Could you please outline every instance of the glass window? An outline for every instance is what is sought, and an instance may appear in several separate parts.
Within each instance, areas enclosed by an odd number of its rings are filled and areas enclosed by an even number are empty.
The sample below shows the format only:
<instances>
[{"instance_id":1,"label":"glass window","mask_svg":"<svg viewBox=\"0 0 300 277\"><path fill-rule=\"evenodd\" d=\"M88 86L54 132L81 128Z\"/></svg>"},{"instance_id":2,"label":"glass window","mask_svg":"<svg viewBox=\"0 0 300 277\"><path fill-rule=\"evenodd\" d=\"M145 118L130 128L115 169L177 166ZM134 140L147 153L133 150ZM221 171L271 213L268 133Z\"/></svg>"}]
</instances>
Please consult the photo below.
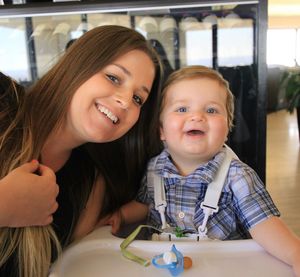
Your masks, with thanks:
<instances>
[{"instance_id":1,"label":"glass window","mask_svg":"<svg viewBox=\"0 0 300 277\"><path fill-rule=\"evenodd\" d=\"M296 29L269 29L267 32L267 65L274 65L295 66L296 50ZM299 54L298 57L299 59Z\"/></svg>"},{"instance_id":2,"label":"glass window","mask_svg":"<svg viewBox=\"0 0 300 277\"><path fill-rule=\"evenodd\" d=\"M253 21L250 19L230 18L218 19L218 66L238 66L249 65L253 64Z\"/></svg>"},{"instance_id":3,"label":"glass window","mask_svg":"<svg viewBox=\"0 0 300 277\"><path fill-rule=\"evenodd\" d=\"M55 64L64 52L67 44L71 39L79 37L85 31L87 31L89 26L82 23L80 15L70 15L66 18L65 16L57 15L52 16L36 17L32 17L32 32L30 36L30 40L33 40L34 44L36 66L37 70L37 77L41 77L46 72Z\"/></svg>"},{"instance_id":4,"label":"glass window","mask_svg":"<svg viewBox=\"0 0 300 277\"><path fill-rule=\"evenodd\" d=\"M191 30L187 31L185 35L186 39L186 64L189 65L195 65L199 64L207 66L212 67L212 52L213 54L212 45L212 31L210 27L209 29L195 30Z\"/></svg>"},{"instance_id":5,"label":"glass window","mask_svg":"<svg viewBox=\"0 0 300 277\"><path fill-rule=\"evenodd\" d=\"M0 35L1 39L0 56L0 67L3 72L9 75L14 77L17 81L22 82L27 82L31 80L29 69L29 63L27 53L28 49L26 41L26 32L25 23L24 19L16 19L12 20L8 19L0 19Z\"/></svg>"},{"instance_id":6,"label":"glass window","mask_svg":"<svg viewBox=\"0 0 300 277\"><path fill-rule=\"evenodd\" d=\"M296 62L299 67L300 65L300 29L297 29L297 38L296 45L297 43L296 52Z\"/></svg>"}]
</instances>

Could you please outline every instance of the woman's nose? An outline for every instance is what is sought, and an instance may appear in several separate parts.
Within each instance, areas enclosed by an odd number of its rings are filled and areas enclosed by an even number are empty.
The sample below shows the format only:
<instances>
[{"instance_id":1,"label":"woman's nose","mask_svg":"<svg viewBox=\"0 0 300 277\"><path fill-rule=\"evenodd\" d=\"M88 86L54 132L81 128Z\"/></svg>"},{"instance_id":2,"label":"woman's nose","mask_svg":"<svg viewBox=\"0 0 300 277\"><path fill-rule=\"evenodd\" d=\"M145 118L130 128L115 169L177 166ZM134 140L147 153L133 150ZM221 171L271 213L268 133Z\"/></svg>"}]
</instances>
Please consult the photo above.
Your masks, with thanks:
<instances>
[{"instance_id":1,"label":"woman's nose","mask_svg":"<svg viewBox=\"0 0 300 277\"><path fill-rule=\"evenodd\" d=\"M133 95L131 91L127 90L123 90L119 92L118 92L115 97L116 101L120 106L123 109L128 109L132 101L132 99Z\"/></svg>"}]
</instances>

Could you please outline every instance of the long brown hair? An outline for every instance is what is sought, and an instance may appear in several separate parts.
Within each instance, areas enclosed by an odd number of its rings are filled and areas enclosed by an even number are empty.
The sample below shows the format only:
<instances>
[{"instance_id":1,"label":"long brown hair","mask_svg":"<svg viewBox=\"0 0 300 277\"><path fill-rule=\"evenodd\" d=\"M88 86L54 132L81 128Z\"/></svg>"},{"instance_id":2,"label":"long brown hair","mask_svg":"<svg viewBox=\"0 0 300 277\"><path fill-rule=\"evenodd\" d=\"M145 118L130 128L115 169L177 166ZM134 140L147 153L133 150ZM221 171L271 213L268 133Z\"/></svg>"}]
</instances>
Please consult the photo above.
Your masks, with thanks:
<instances>
[{"instance_id":1,"label":"long brown hair","mask_svg":"<svg viewBox=\"0 0 300 277\"><path fill-rule=\"evenodd\" d=\"M140 117L136 125L122 138L115 142L104 144L86 144L87 149L95 163L95 169L103 175L107 183L104 209L103 214L107 213L130 199L133 195L147 159L152 155L155 148L150 148L148 131L151 117L151 106L156 105L157 93L160 89L161 65L158 57L142 35L131 29L119 26L110 25L95 28L85 34L72 44L56 65L41 78L28 92L22 101L16 100L14 105L19 107L5 112L14 119L0 135L0 178L6 176L11 170L28 161L39 156L48 136L62 124L74 93L78 87L108 64L123 54L135 49L143 51L152 59L156 69L156 75L149 98L142 109ZM51 226L46 227L0 228L0 267L5 263L12 253L16 250L20 276L29 277L43 276L47 275L53 253L60 252L60 246L56 236ZM84 184L88 193L93 184ZM9 89L9 93L15 93L15 89ZM116 178L114 176L124 177L127 179ZM82 203L87 200L83 195ZM1 110L1 115L6 116Z\"/></svg>"}]
</instances>

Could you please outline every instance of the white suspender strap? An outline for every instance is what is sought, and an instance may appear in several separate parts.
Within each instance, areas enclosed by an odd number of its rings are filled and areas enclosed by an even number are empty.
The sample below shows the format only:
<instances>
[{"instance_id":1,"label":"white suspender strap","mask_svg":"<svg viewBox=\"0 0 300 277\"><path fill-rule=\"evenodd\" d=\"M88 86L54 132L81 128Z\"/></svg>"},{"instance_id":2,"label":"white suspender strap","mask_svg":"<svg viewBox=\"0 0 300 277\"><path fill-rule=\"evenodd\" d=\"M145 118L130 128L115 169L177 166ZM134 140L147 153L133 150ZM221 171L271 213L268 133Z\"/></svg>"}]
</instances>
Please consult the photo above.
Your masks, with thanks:
<instances>
[{"instance_id":1,"label":"white suspender strap","mask_svg":"<svg viewBox=\"0 0 300 277\"><path fill-rule=\"evenodd\" d=\"M206 227L209 216L214 213L218 212L219 207L218 206L219 199L225 182L232 159L238 159L237 155L233 152L231 148L225 145L226 149L224 159L221 165L216 174L215 178L208 186L205 196L204 200L200 206L203 210L204 214L204 218L202 223L199 227L198 230L200 238L206 237L207 229ZM152 172L151 176L153 184L154 194L155 209L159 212L161 218L162 226L162 230L170 226L166 223L165 212L167 205L165 194L165 190L163 178L154 172ZM154 164L156 164L158 158L155 159ZM150 176L147 177L150 178Z\"/></svg>"},{"instance_id":2,"label":"white suspender strap","mask_svg":"<svg viewBox=\"0 0 300 277\"><path fill-rule=\"evenodd\" d=\"M165 210L167 206L167 204L165 196L165 190L164 185L163 178L156 174L154 174L154 180L153 178L154 184L154 194L155 208L159 213L161 218L162 226L161 228L164 229L168 226L166 222L165 214Z\"/></svg>"},{"instance_id":3,"label":"white suspender strap","mask_svg":"<svg viewBox=\"0 0 300 277\"><path fill-rule=\"evenodd\" d=\"M170 226L166 223L165 212L167 205L165 194L165 189L164 185L163 178L154 172L152 172L152 176L151 177L153 178L152 183L153 181L154 196L155 208L159 213L161 218L162 226L161 228L164 229ZM155 167L158 157L157 157L154 162L154 167Z\"/></svg>"},{"instance_id":4,"label":"white suspender strap","mask_svg":"<svg viewBox=\"0 0 300 277\"><path fill-rule=\"evenodd\" d=\"M232 151L233 150L226 145L225 157L213 181L208 185L204 200L200 206L203 210L204 214L204 218L202 223L199 227L198 230L200 237L206 237L207 229L206 227L209 216L214 213L218 212L219 207L218 206L219 199L227 176L231 161L233 158L238 159L237 155Z\"/></svg>"}]
</instances>

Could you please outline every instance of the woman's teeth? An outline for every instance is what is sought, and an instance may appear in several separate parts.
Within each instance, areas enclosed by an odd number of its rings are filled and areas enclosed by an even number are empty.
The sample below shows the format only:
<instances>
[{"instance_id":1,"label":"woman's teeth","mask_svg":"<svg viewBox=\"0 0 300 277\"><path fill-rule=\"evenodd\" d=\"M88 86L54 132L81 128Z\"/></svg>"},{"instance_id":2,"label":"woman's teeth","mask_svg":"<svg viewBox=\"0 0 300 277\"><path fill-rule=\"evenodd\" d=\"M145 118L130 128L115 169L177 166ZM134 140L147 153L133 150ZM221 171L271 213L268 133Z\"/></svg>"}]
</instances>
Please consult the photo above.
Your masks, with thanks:
<instances>
[{"instance_id":1,"label":"woman's teeth","mask_svg":"<svg viewBox=\"0 0 300 277\"><path fill-rule=\"evenodd\" d=\"M115 125L119 120L113 113L106 108L98 104L96 104L97 109L102 113L106 115Z\"/></svg>"}]
</instances>

